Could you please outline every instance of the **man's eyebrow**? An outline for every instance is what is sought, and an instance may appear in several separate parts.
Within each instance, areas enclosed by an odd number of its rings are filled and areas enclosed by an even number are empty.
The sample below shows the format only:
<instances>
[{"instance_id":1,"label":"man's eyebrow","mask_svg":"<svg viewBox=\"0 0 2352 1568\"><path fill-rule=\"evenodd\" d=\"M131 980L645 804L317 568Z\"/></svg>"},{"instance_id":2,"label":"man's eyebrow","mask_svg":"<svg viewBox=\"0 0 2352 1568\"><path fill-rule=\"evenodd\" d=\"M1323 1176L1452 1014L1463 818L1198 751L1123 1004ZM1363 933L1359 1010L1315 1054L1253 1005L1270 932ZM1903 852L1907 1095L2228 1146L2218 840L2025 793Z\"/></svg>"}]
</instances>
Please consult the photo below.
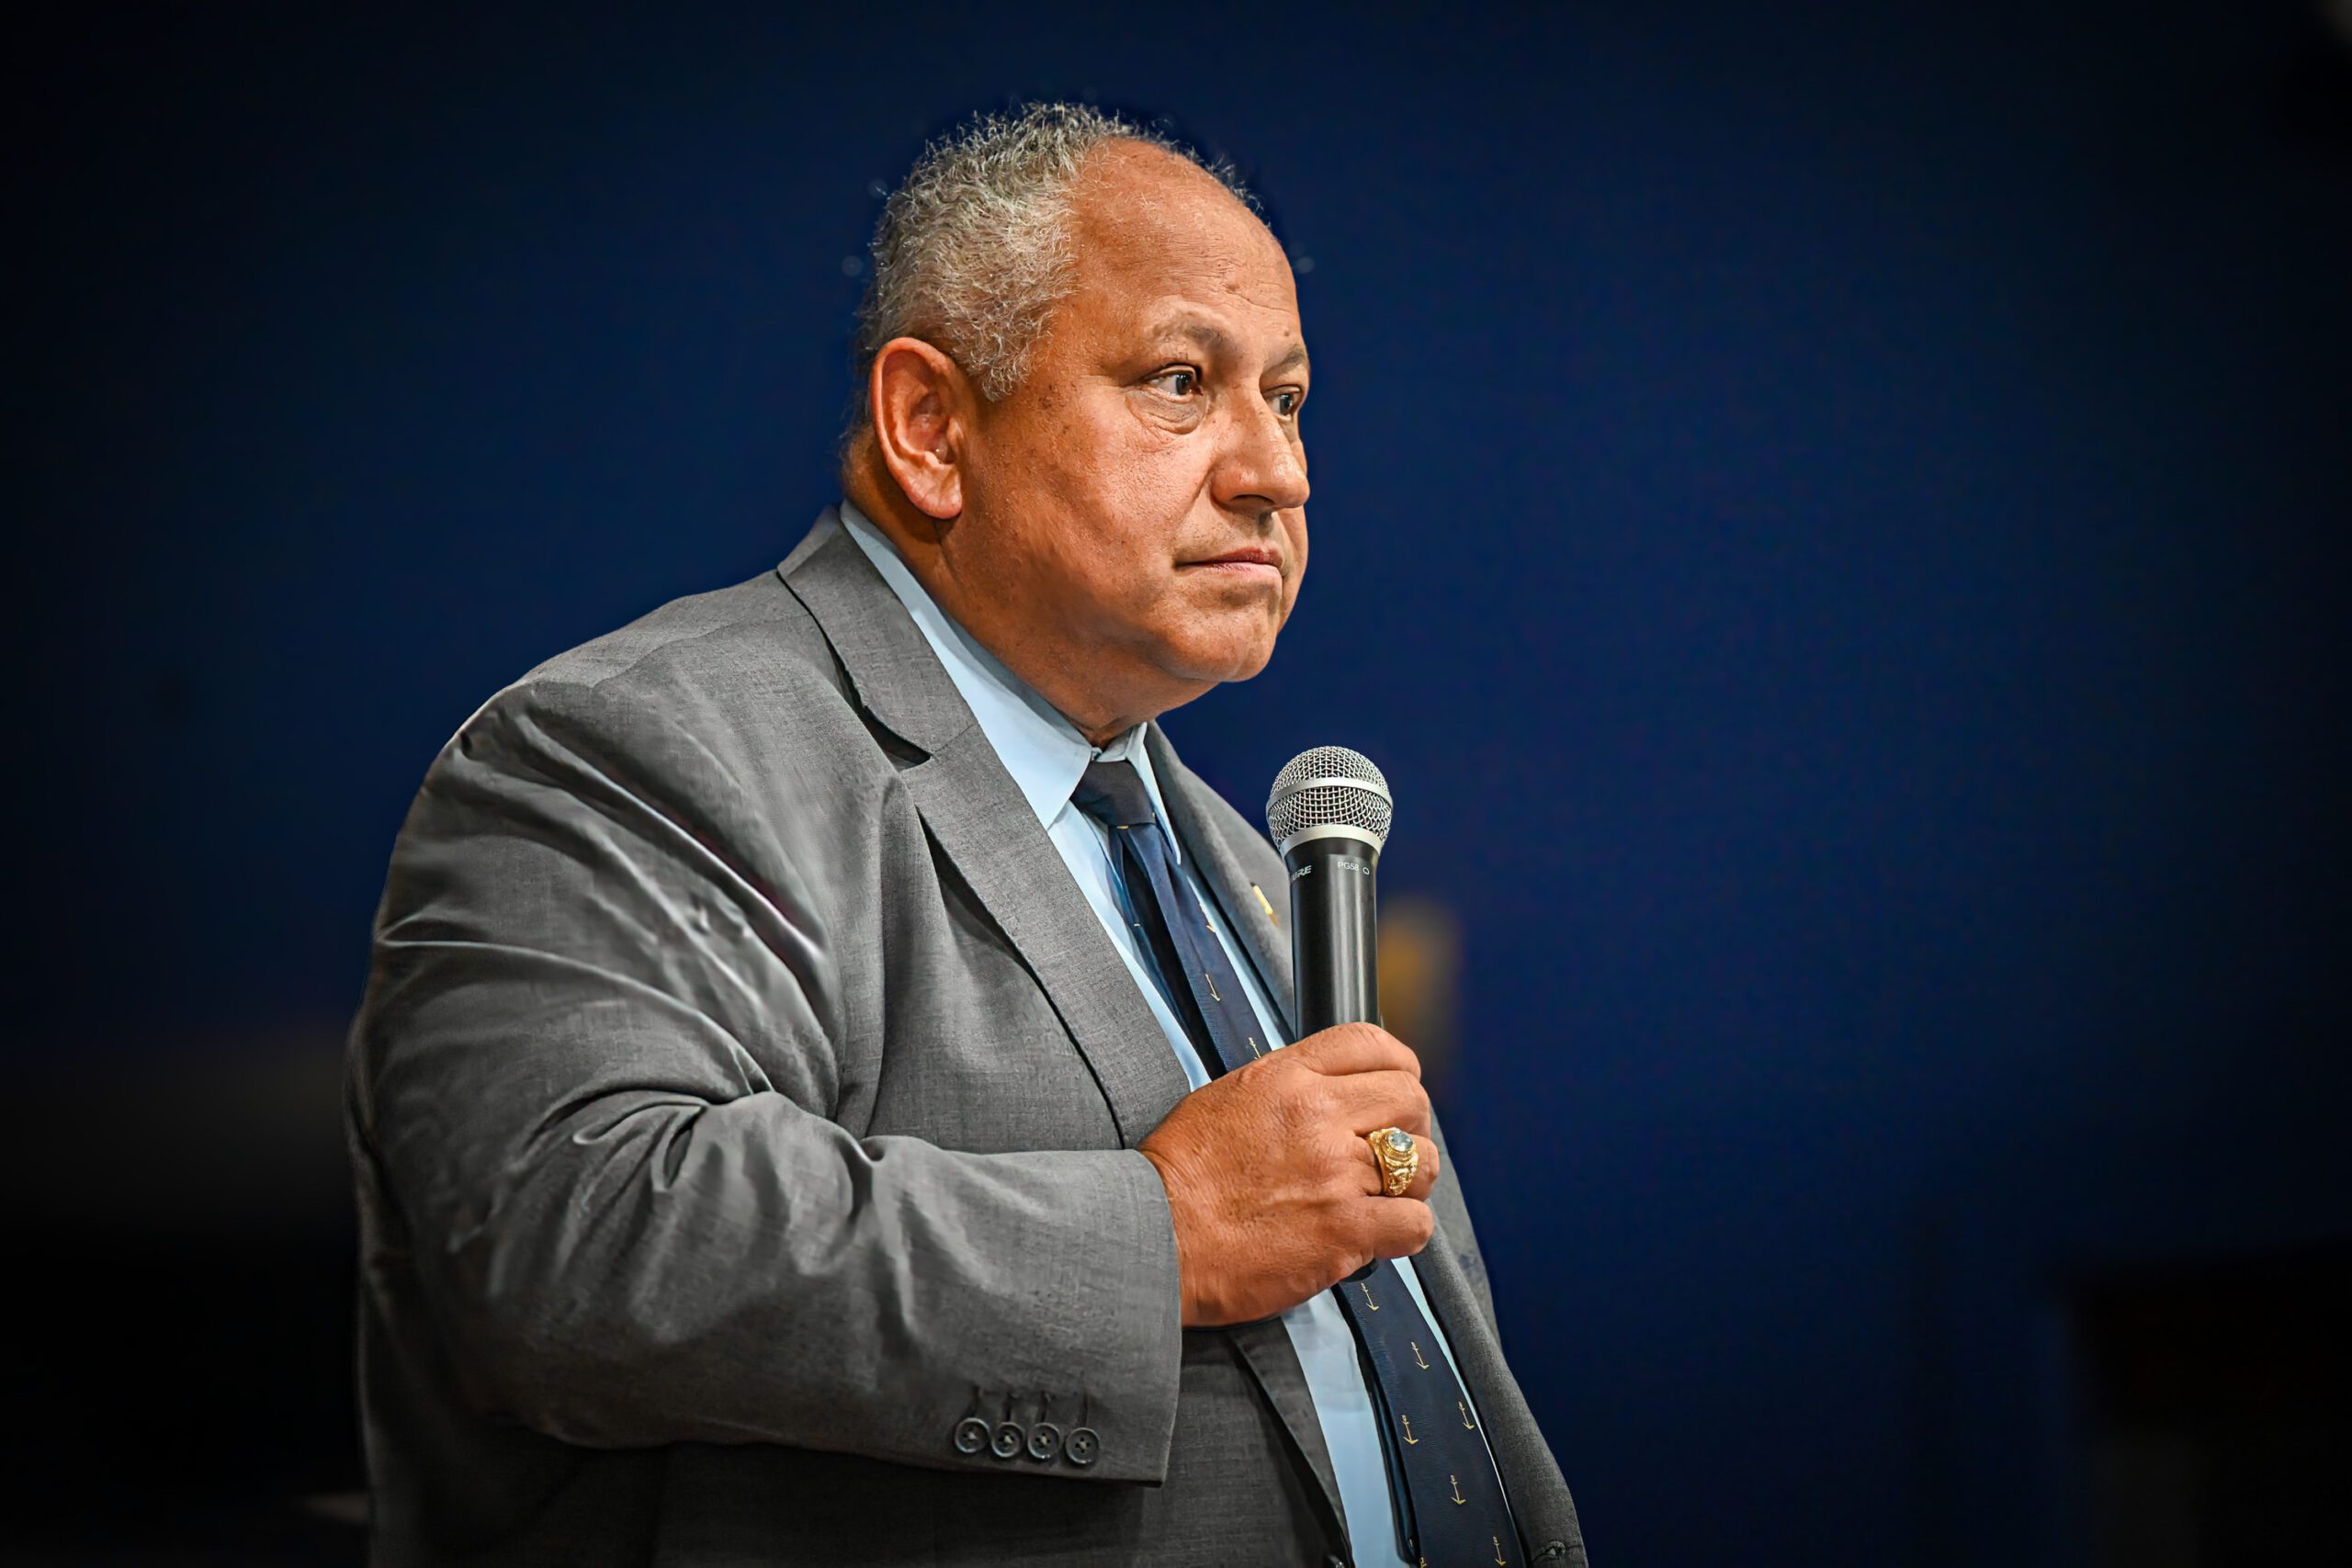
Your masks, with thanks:
<instances>
[{"instance_id":1,"label":"man's eyebrow","mask_svg":"<svg viewBox=\"0 0 2352 1568\"><path fill-rule=\"evenodd\" d=\"M1194 318L1181 318L1162 325L1161 332L1184 337L1193 342L1212 355L1230 358L1238 356L1238 345L1229 334L1214 323ZM1267 367L1270 374L1305 366L1307 362L1307 354L1303 343L1293 342L1286 353Z\"/></svg>"}]
</instances>

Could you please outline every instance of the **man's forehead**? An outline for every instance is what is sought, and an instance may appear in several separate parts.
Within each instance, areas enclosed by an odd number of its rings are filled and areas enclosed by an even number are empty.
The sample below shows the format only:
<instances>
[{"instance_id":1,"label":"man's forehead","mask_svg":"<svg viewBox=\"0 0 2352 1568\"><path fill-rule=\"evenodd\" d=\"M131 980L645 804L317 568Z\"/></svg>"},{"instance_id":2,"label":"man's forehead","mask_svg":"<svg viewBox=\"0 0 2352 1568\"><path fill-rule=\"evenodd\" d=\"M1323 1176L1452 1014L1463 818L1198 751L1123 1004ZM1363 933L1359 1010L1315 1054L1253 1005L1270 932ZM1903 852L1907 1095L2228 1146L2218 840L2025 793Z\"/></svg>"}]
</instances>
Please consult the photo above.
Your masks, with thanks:
<instances>
[{"instance_id":1,"label":"man's forehead","mask_svg":"<svg viewBox=\"0 0 2352 1568\"><path fill-rule=\"evenodd\" d=\"M1078 223L1080 288L1126 319L1127 330L1193 338L1208 348L1261 355L1269 350L1283 364L1304 359L1291 270L1272 232L1227 189L1199 168L1158 149L1139 146L1102 150L1103 163L1087 172L1072 205Z\"/></svg>"},{"instance_id":2,"label":"man's forehead","mask_svg":"<svg viewBox=\"0 0 2352 1568\"><path fill-rule=\"evenodd\" d=\"M1191 272L1226 276L1237 283L1249 274L1272 271L1288 282L1288 266L1269 229L1236 197L1205 171L1170 153L1144 144L1116 144L1099 150L1072 191L1072 212L1084 237L1084 252L1120 263L1174 265Z\"/></svg>"}]
</instances>

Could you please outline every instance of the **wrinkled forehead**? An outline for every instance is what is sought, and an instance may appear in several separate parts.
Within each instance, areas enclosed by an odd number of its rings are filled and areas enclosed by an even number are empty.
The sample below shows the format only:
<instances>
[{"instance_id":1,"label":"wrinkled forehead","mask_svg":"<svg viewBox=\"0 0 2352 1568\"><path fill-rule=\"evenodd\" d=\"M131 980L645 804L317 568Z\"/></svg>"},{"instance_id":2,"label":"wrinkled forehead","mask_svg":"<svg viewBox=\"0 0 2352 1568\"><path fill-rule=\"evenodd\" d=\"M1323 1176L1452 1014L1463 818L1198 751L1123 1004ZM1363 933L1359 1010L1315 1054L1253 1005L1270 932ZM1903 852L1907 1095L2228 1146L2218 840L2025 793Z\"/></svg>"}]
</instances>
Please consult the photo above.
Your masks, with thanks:
<instances>
[{"instance_id":1,"label":"wrinkled forehead","mask_svg":"<svg viewBox=\"0 0 2352 1568\"><path fill-rule=\"evenodd\" d=\"M1086 315L1142 331L1188 306L1215 319L1232 335L1295 344L1300 333L1295 285L1288 261L1267 227L1216 179L1185 161L1142 143L1125 143L1104 148L1091 159L1072 192L1071 231L1074 289L1070 303Z\"/></svg>"}]
</instances>

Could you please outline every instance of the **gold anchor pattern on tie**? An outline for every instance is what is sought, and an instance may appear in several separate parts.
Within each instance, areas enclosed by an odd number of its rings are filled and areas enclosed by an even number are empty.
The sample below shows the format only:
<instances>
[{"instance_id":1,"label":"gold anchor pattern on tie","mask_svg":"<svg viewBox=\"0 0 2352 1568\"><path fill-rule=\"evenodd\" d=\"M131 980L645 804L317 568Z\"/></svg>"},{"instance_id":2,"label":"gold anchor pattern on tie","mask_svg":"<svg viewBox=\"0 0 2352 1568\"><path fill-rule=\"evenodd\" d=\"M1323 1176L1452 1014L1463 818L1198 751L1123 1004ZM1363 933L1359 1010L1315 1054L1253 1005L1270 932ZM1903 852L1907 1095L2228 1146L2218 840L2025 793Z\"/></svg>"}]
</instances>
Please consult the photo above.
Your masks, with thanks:
<instances>
[{"instance_id":1,"label":"gold anchor pattern on tie","mask_svg":"<svg viewBox=\"0 0 2352 1568\"><path fill-rule=\"evenodd\" d=\"M1396 1472L1402 1483L1396 1514L1400 1555L1409 1563L1423 1556L1447 1568L1512 1557L1505 1545L1517 1538L1484 1435L1470 1409L1468 1394L1448 1359L1429 1353L1430 1327L1417 1297L1403 1284L1392 1262L1383 1261L1354 1292L1340 1297L1374 1367L1380 1396L1392 1414L1381 1429L1396 1444Z\"/></svg>"}]
</instances>

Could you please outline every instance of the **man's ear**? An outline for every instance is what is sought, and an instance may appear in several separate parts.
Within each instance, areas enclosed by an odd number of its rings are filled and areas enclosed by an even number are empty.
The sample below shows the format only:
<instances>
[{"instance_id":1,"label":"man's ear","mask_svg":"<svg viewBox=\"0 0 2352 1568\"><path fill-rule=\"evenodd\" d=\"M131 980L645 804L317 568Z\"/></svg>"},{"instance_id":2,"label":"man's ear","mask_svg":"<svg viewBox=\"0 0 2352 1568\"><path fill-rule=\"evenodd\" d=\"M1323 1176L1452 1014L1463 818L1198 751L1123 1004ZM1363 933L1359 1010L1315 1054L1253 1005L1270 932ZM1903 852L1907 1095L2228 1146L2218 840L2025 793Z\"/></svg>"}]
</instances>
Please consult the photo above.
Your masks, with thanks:
<instances>
[{"instance_id":1,"label":"man's ear","mask_svg":"<svg viewBox=\"0 0 2352 1568\"><path fill-rule=\"evenodd\" d=\"M943 522L955 519L963 510L961 459L972 429L977 392L956 362L933 344L903 335L882 345L872 365L868 392L875 439L884 463L908 500L924 514Z\"/></svg>"}]
</instances>

